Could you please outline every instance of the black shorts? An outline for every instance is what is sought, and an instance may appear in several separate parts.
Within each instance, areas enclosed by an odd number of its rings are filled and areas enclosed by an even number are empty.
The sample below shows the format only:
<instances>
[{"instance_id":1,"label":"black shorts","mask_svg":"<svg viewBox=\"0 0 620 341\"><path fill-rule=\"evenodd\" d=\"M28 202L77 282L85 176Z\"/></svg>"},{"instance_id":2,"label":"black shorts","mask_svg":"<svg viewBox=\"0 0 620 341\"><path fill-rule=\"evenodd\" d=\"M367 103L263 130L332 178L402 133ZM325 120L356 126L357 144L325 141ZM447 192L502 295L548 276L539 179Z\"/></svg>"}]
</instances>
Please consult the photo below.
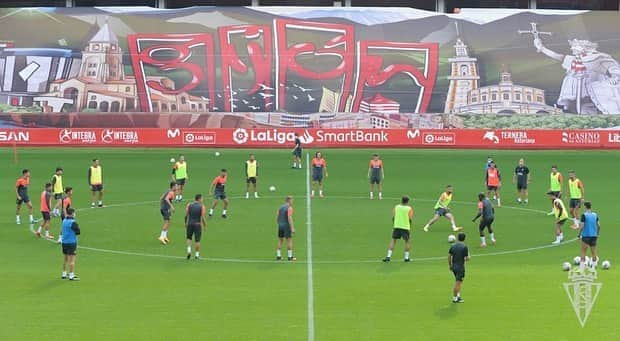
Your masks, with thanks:
<instances>
[{"instance_id":1,"label":"black shorts","mask_svg":"<svg viewBox=\"0 0 620 341\"><path fill-rule=\"evenodd\" d=\"M251 184L256 184L257 182L257 178L255 177L250 177L246 178L246 183L248 184L253 183Z\"/></svg>"},{"instance_id":2,"label":"black shorts","mask_svg":"<svg viewBox=\"0 0 620 341\"><path fill-rule=\"evenodd\" d=\"M51 219L50 212L45 212L43 211L41 212L43 220L46 221L50 221Z\"/></svg>"},{"instance_id":3,"label":"black shorts","mask_svg":"<svg viewBox=\"0 0 620 341\"><path fill-rule=\"evenodd\" d=\"M175 180L177 185L182 186L184 186L186 182L186 178L182 178L184 179L177 179Z\"/></svg>"},{"instance_id":4,"label":"black shorts","mask_svg":"<svg viewBox=\"0 0 620 341\"><path fill-rule=\"evenodd\" d=\"M464 280L465 274L465 268L460 266L453 266L452 271L455 277L455 280L461 282Z\"/></svg>"},{"instance_id":5,"label":"black shorts","mask_svg":"<svg viewBox=\"0 0 620 341\"><path fill-rule=\"evenodd\" d=\"M449 210L445 208L439 208L435 209L435 214L441 217L441 216L445 216L448 212L449 214Z\"/></svg>"},{"instance_id":6,"label":"black shorts","mask_svg":"<svg viewBox=\"0 0 620 341\"><path fill-rule=\"evenodd\" d=\"M292 155L298 158L301 158L302 154L302 149L300 148L295 148L292 153Z\"/></svg>"},{"instance_id":7,"label":"black shorts","mask_svg":"<svg viewBox=\"0 0 620 341\"><path fill-rule=\"evenodd\" d=\"M598 237L581 237L581 242L585 244L592 247L596 246Z\"/></svg>"},{"instance_id":8,"label":"black shorts","mask_svg":"<svg viewBox=\"0 0 620 341\"><path fill-rule=\"evenodd\" d=\"M481 232L486 228L488 228L490 233L492 230L492 226L491 226L494 220L494 218L482 218L479 224L479 231Z\"/></svg>"},{"instance_id":9,"label":"black shorts","mask_svg":"<svg viewBox=\"0 0 620 341\"><path fill-rule=\"evenodd\" d=\"M160 209L160 212L163 218L163 220L168 221L170 220L171 216L171 210L169 209Z\"/></svg>"},{"instance_id":10,"label":"black shorts","mask_svg":"<svg viewBox=\"0 0 620 341\"><path fill-rule=\"evenodd\" d=\"M552 194L557 198L561 198L561 192L559 191L552 191Z\"/></svg>"},{"instance_id":11,"label":"black shorts","mask_svg":"<svg viewBox=\"0 0 620 341\"><path fill-rule=\"evenodd\" d=\"M187 240L191 240L193 237L195 242L200 242L202 233L202 229L200 223L197 223L193 224L189 224L186 228L186 236Z\"/></svg>"},{"instance_id":12,"label":"black shorts","mask_svg":"<svg viewBox=\"0 0 620 341\"><path fill-rule=\"evenodd\" d=\"M223 200L227 198L225 192L215 192L214 195L214 199L217 200Z\"/></svg>"},{"instance_id":13,"label":"black shorts","mask_svg":"<svg viewBox=\"0 0 620 341\"><path fill-rule=\"evenodd\" d=\"M278 230L278 237L281 238L291 238L292 234L292 230L288 227L279 227Z\"/></svg>"},{"instance_id":14,"label":"black shorts","mask_svg":"<svg viewBox=\"0 0 620 341\"><path fill-rule=\"evenodd\" d=\"M323 178L323 174L321 173L313 173L312 177L312 181L313 181L317 182L322 183Z\"/></svg>"},{"instance_id":15,"label":"black shorts","mask_svg":"<svg viewBox=\"0 0 620 341\"><path fill-rule=\"evenodd\" d=\"M53 197L55 200L59 200L62 199L63 193L55 193L54 192Z\"/></svg>"},{"instance_id":16,"label":"black shorts","mask_svg":"<svg viewBox=\"0 0 620 341\"><path fill-rule=\"evenodd\" d=\"M581 199L570 199L569 204L569 208L580 208L581 206Z\"/></svg>"},{"instance_id":17,"label":"black shorts","mask_svg":"<svg viewBox=\"0 0 620 341\"><path fill-rule=\"evenodd\" d=\"M557 225L562 226L565 224L568 219L566 218L558 221L556 221L556 223Z\"/></svg>"},{"instance_id":18,"label":"black shorts","mask_svg":"<svg viewBox=\"0 0 620 341\"><path fill-rule=\"evenodd\" d=\"M28 195L23 195L22 194L21 199L16 199L16 203L17 205L21 205L22 203L26 203L26 204L30 203L30 199L29 199Z\"/></svg>"},{"instance_id":19,"label":"black shorts","mask_svg":"<svg viewBox=\"0 0 620 341\"><path fill-rule=\"evenodd\" d=\"M72 243L68 244L62 243L62 253L65 255L76 255L77 245L76 243Z\"/></svg>"},{"instance_id":20,"label":"black shorts","mask_svg":"<svg viewBox=\"0 0 620 341\"><path fill-rule=\"evenodd\" d=\"M382 180L382 177L380 176L371 176L370 179L370 184L381 184Z\"/></svg>"},{"instance_id":21,"label":"black shorts","mask_svg":"<svg viewBox=\"0 0 620 341\"><path fill-rule=\"evenodd\" d=\"M499 187L497 186L491 186L487 185L487 190L490 191L497 191Z\"/></svg>"},{"instance_id":22,"label":"black shorts","mask_svg":"<svg viewBox=\"0 0 620 341\"><path fill-rule=\"evenodd\" d=\"M517 190L526 190L528 187L527 183L518 183L517 186Z\"/></svg>"},{"instance_id":23,"label":"black shorts","mask_svg":"<svg viewBox=\"0 0 620 341\"><path fill-rule=\"evenodd\" d=\"M401 239L401 238L406 241L408 241L410 238L410 231L408 230L403 229L399 228L394 228L392 234L392 239Z\"/></svg>"},{"instance_id":24,"label":"black shorts","mask_svg":"<svg viewBox=\"0 0 620 341\"><path fill-rule=\"evenodd\" d=\"M103 190L103 184L97 184L89 186L91 187L91 191L94 192L102 192Z\"/></svg>"}]
</instances>

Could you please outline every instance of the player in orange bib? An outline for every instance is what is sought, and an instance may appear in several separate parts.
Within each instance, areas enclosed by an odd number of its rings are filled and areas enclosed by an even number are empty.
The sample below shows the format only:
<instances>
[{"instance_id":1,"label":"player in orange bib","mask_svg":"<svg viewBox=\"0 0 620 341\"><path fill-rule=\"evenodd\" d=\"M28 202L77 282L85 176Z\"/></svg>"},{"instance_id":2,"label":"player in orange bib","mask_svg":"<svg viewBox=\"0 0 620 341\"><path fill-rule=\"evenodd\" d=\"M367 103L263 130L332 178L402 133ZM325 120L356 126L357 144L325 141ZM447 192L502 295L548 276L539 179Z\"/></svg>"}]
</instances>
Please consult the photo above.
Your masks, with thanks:
<instances>
[{"instance_id":1,"label":"player in orange bib","mask_svg":"<svg viewBox=\"0 0 620 341\"><path fill-rule=\"evenodd\" d=\"M311 197L314 197L315 193L315 188L318 184L319 195L322 199L324 197L323 192L323 177L328 178L327 165L326 161L323 157L321 152L316 152L315 156L312 160L311 164L312 170L312 186Z\"/></svg>"},{"instance_id":2,"label":"player in orange bib","mask_svg":"<svg viewBox=\"0 0 620 341\"><path fill-rule=\"evenodd\" d=\"M213 179L209 192L210 195L213 195L213 202L212 206L209 210L209 216L212 216L215 208L221 199L223 203L222 217L227 219L227 209L229 202L226 195L225 188L226 183L227 179L227 169L221 169L220 175L219 175Z\"/></svg>"},{"instance_id":3,"label":"player in orange bib","mask_svg":"<svg viewBox=\"0 0 620 341\"><path fill-rule=\"evenodd\" d=\"M29 220L30 224L34 224L33 211L33 207L30 200L28 193L28 189L30 177L30 172L27 168L22 171L22 176L17 179L15 187L16 199L16 223L21 225L20 213L22 204L25 204L27 206L29 214Z\"/></svg>"},{"instance_id":4,"label":"player in orange bib","mask_svg":"<svg viewBox=\"0 0 620 341\"><path fill-rule=\"evenodd\" d=\"M368 172L368 177L370 181L370 199L373 199L375 187L376 184L378 188L378 196L381 201L382 197L382 185L384 177L384 168L383 163L378 154L373 154L372 159L370 160Z\"/></svg>"},{"instance_id":5,"label":"player in orange bib","mask_svg":"<svg viewBox=\"0 0 620 341\"><path fill-rule=\"evenodd\" d=\"M37 237L41 237L41 230L44 229L45 231L45 237L49 239L53 239L55 237L49 233L51 222L51 217L50 213L52 206L52 183L46 183L45 188L40 197L40 209L42 216L42 222L38 229L35 233Z\"/></svg>"},{"instance_id":6,"label":"player in orange bib","mask_svg":"<svg viewBox=\"0 0 620 341\"><path fill-rule=\"evenodd\" d=\"M500 191L501 183L501 173L496 166L495 162L491 161L489 167L486 171L486 177L487 197L490 197L491 192L493 192L493 199L496 200L498 207L501 207Z\"/></svg>"}]
</instances>

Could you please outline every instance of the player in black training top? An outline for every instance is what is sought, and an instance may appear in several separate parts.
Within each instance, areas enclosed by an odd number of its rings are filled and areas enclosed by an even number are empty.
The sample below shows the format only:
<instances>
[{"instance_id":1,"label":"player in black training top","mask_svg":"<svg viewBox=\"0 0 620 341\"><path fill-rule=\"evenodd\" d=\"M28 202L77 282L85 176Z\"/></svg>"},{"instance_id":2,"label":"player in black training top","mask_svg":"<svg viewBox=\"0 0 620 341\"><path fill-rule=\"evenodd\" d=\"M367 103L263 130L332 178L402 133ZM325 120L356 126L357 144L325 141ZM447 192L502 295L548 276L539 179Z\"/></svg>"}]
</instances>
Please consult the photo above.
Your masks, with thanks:
<instances>
[{"instance_id":1,"label":"player in black training top","mask_svg":"<svg viewBox=\"0 0 620 341\"><path fill-rule=\"evenodd\" d=\"M293 158L293 163L292 168L294 169L298 168L301 169L302 167L301 159L302 157L302 151L301 140L298 133L295 133L295 138L294 142L295 144L294 148L292 152Z\"/></svg>"},{"instance_id":2,"label":"player in black training top","mask_svg":"<svg viewBox=\"0 0 620 341\"><path fill-rule=\"evenodd\" d=\"M449 250L449 256L448 258L449 268L453 273L455 277L455 285L453 291L453 303L462 303L465 301L460 297L460 292L463 280L465 276L465 262L469 260L470 258L467 246L464 243L466 235L462 231L458 235L458 240Z\"/></svg>"},{"instance_id":3,"label":"player in black training top","mask_svg":"<svg viewBox=\"0 0 620 341\"><path fill-rule=\"evenodd\" d=\"M520 204L523 203L528 204L528 186L530 182L530 173L529 169L525 164L524 158L520 158L517 166L515 169L513 177L513 183L516 183L518 196L516 201Z\"/></svg>"}]
</instances>

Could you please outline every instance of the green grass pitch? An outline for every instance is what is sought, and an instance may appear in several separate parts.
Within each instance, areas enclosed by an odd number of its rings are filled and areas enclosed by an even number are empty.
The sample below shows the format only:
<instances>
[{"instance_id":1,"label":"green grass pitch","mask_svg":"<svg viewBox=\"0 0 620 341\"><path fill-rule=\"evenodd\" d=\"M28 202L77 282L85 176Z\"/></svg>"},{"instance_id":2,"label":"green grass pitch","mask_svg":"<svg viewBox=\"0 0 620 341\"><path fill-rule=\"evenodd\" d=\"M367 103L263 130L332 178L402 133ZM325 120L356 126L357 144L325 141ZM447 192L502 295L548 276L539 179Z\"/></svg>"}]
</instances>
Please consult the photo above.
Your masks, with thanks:
<instances>
[{"instance_id":1,"label":"green grass pitch","mask_svg":"<svg viewBox=\"0 0 620 341\"><path fill-rule=\"evenodd\" d=\"M221 150L218 158L211 149L183 149L190 170L185 199L206 191L221 167L229 169L227 192L231 199L228 219L221 219L219 208L203 236L202 261L185 260L182 205L177 203L167 247L156 241L162 224L157 201L171 179L169 158L178 156L180 150L152 149L18 149L19 164L15 164L12 149L1 149L0 185L4 190L0 207L2 225L0 281L2 326L0 333L1 340L185 340L305 340L309 339L308 270L312 268L314 340L574 340L588 338L609 340L617 338L619 276L616 266L619 253L613 242L619 239L617 205L618 152L411 150L380 150L386 173L383 201L368 199L367 168L372 150L324 150L330 174L325 183L326 198L311 200L311 217L307 216L306 170L290 170L290 150ZM565 227L566 242L558 247L548 247L553 239L553 219L545 214L551 208L546 193L551 163L558 165L562 174L573 168L584 183L587 197L601 217L602 233L599 244L601 258L612 260L610 271L599 270L597 281L604 283L585 327L581 327L562 285L569 280L560 265L579 254L574 230ZM27 224L15 225L14 184L22 168L32 169L30 192L38 218L39 193L57 165L65 168L65 186L74 186L74 204L82 231L76 269L82 280L76 283L60 280L61 254L59 245L35 238ZM449 222L441 219L428 234L420 229L432 214L432 206L446 184L455 185L453 209L458 225L465 227L472 257L462 291L465 303L459 306L450 302L453 277L447 266ZM504 176L503 206L496 209L495 227L498 244L481 250L476 226L471 222L476 210L476 194L483 189L483 166L488 154L493 156ZM403 244L398 242L391 264L382 263L391 234L391 210L403 193L412 196L415 210L413 237L413 263L402 263ZM295 195L295 263L275 261L275 211L287 194ZM86 174L91 158L99 157L103 168L107 208L91 210ZM524 157L532 172L529 206L516 204L514 186L509 182L518 158ZM260 199L244 199L243 163L251 151L259 160ZM311 227L312 267L308 266L307 230ZM60 223L56 217L52 230L57 236ZM278 188L274 193L266 191L271 184Z\"/></svg>"}]
</instances>

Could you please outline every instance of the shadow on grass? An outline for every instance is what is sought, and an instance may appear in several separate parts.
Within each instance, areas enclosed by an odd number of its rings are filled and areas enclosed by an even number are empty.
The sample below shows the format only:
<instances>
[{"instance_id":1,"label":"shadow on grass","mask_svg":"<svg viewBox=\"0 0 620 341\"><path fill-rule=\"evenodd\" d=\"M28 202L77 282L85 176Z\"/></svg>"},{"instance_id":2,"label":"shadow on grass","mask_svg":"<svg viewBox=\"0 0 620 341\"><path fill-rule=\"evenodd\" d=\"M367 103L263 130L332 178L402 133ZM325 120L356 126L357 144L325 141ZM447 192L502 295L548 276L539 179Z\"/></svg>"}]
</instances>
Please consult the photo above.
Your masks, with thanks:
<instances>
[{"instance_id":1,"label":"shadow on grass","mask_svg":"<svg viewBox=\"0 0 620 341\"><path fill-rule=\"evenodd\" d=\"M442 320L450 320L455 318L458 312L458 304L455 304L451 302L437 310L435 314L438 317Z\"/></svg>"}]
</instances>

